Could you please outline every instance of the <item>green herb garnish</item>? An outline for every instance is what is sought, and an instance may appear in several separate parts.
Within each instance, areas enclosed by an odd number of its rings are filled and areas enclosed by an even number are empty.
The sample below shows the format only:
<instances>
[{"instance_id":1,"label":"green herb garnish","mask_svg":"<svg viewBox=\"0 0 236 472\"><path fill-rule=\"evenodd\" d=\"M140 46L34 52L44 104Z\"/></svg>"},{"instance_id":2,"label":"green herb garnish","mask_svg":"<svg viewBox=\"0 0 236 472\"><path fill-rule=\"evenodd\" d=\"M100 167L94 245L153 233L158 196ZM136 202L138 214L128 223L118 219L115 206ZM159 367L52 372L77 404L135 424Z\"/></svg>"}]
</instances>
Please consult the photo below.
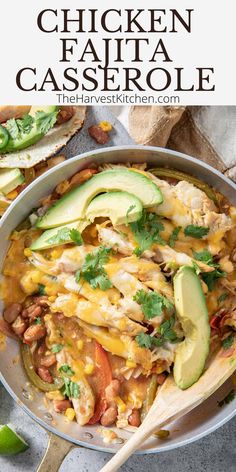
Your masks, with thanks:
<instances>
[{"instance_id":1,"label":"green herb garnish","mask_svg":"<svg viewBox=\"0 0 236 472\"><path fill-rule=\"evenodd\" d=\"M53 345L51 349L52 353L58 353L62 350L64 346L61 344L57 344Z\"/></svg>"},{"instance_id":2,"label":"green herb garnish","mask_svg":"<svg viewBox=\"0 0 236 472\"><path fill-rule=\"evenodd\" d=\"M34 324L39 325L43 324L42 323L42 321L40 317L36 317L34 320Z\"/></svg>"},{"instance_id":3,"label":"green herb garnish","mask_svg":"<svg viewBox=\"0 0 236 472\"><path fill-rule=\"evenodd\" d=\"M79 231L75 229L71 229L67 227L58 230L56 234L50 238L46 241L50 244L63 244L67 242L73 241L76 245L82 245L83 243L82 237Z\"/></svg>"},{"instance_id":4,"label":"green herb garnish","mask_svg":"<svg viewBox=\"0 0 236 472\"><path fill-rule=\"evenodd\" d=\"M185 235L188 236L195 238L200 239L208 234L210 229L209 227L206 227L194 225L189 225L185 227L184 232Z\"/></svg>"},{"instance_id":5,"label":"green herb garnish","mask_svg":"<svg viewBox=\"0 0 236 472\"><path fill-rule=\"evenodd\" d=\"M38 292L40 296L46 295L45 289L45 285L40 283L38 285Z\"/></svg>"},{"instance_id":6,"label":"green herb garnish","mask_svg":"<svg viewBox=\"0 0 236 472\"><path fill-rule=\"evenodd\" d=\"M133 300L137 302L142 308L144 314L147 319L151 319L155 317L155 316L159 316L163 314L164 309L169 309L167 310L173 309L174 305L166 297L161 295L156 292L152 291L146 292L145 290L141 289L134 295Z\"/></svg>"},{"instance_id":7,"label":"green herb garnish","mask_svg":"<svg viewBox=\"0 0 236 472\"><path fill-rule=\"evenodd\" d=\"M141 219L135 222L129 224L132 231L136 241L138 243L139 247L134 250L134 254L135 254L139 257L143 252L151 247L153 243L157 243L163 245L167 244L161 236L160 237L160 232L164 230L164 226L161 221L161 217L154 213L150 213L145 210L144 209Z\"/></svg>"},{"instance_id":8,"label":"green herb garnish","mask_svg":"<svg viewBox=\"0 0 236 472\"><path fill-rule=\"evenodd\" d=\"M80 395L80 389L79 385L69 379L65 377L63 378L64 382L64 387L62 387L62 394L67 396L69 398L78 398Z\"/></svg>"},{"instance_id":9,"label":"green herb garnish","mask_svg":"<svg viewBox=\"0 0 236 472\"><path fill-rule=\"evenodd\" d=\"M46 134L55 124L57 120L58 110L51 112L37 111L35 115L35 121L37 129L43 134Z\"/></svg>"},{"instance_id":10,"label":"green herb garnish","mask_svg":"<svg viewBox=\"0 0 236 472\"><path fill-rule=\"evenodd\" d=\"M201 276L204 282L207 284L209 291L212 291L216 282L218 278L225 277L227 274L223 271L220 269L220 265L214 262L213 258L211 254L208 250L204 250L200 252L197 252L193 251L194 258L214 268L214 270L210 272L203 272L202 271ZM199 271L201 271L202 270L198 267ZM195 265L197 265L196 262ZM194 261L193 264L194 266Z\"/></svg>"},{"instance_id":11,"label":"green herb garnish","mask_svg":"<svg viewBox=\"0 0 236 472\"><path fill-rule=\"evenodd\" d=\"M176 333L173 328L175 322L175 318L173 315L171 318L163 322L160 326L158 330L158 335L156 336L152 336L143 332L138 334L135 339L138 344L140 347L144 347L149 349L152 347L162 347L165 342L169 342L174 343L179 342L183 339L178 338Z\"/></svg>"},{"instance_id":12,"label":"green herb garnish","mask_svg":"<svg viewBox=\"0 0 236 472\"><path fill-rule=\"evenodd\" d=\"M175 242L178 238L179 233L181 229L181 226L177 226L179 227L174 228L174 231L173 229L171 236L170 234L169 245L171 248L174 248Z\"/></svg>"},{"instance_id":13,"label":"green herb garnish","mask_svg":"<svg viewBox=\"0 0 236 472\"><path fill-rule=\"evenodd\" d=\"M218 406L221 407L226 404L228 404L232 401L234 400L235 396L235 390L232 389L221 401L218 401Z\"/></svg>"},{"instance_id":14,"label":"green herb garnish","mask_svg":"<svg viewBox=\"0 0 236 472\"><path fill-rule=\"evenodd\" d=\"M102 290L106 290L112 287L112 284L102 265L106 264L109 259L109 254L112 249L101 246L90 254L86 255L85 261L81 269L75 273L75 277L78 284L80 281L81 277L91 285L94 289L98 287Z\"/></svg>"},{"instance_id":15,"label":"green herb garnish","mask_svg":"<svg viewBox=\"0 0 236 472\"><path fill-rule=\"evenodd\" d=\"M234 340L234 335L232 334L231 333L228 337L222 340L222 346L224 350L226 350L233 346Z\"/></svg>"},{"instance_id":16,"label":"green herb garnish","mask_svg":"<svg viewBox=\"0 0 236 472\"><path fill-rule=\"evenodd\" d=\"M59 370L60 373L64 373L68 375L69 376L71 376L75 374L75 373L68 364L64 364L60 366L58 370Z\"/></svg>"}]
</instances>

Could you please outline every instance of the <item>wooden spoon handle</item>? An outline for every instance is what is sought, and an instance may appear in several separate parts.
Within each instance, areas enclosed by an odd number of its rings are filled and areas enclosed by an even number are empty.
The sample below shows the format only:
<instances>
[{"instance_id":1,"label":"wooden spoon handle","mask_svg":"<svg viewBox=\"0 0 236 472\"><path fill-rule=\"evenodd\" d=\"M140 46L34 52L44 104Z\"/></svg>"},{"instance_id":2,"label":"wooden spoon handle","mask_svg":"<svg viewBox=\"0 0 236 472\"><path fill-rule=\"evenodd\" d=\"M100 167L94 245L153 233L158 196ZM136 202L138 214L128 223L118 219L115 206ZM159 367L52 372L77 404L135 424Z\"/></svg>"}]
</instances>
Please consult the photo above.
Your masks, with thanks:
<instances>
[{"instance_id":1,"label":"wooden spoon handle","mask_svg":"<svg viewBox=\"0 0 236 472\"><path fill-rule=\"evenodd\" d=\"M136 451L153 432L161 428L162 424L166 424L166 421L159 424L157 422L155 425L151 424L150 425L145 421L122 447L112 458L99 472L113 472L117 471L122 464Z\"/></svg>"}]
</instances>

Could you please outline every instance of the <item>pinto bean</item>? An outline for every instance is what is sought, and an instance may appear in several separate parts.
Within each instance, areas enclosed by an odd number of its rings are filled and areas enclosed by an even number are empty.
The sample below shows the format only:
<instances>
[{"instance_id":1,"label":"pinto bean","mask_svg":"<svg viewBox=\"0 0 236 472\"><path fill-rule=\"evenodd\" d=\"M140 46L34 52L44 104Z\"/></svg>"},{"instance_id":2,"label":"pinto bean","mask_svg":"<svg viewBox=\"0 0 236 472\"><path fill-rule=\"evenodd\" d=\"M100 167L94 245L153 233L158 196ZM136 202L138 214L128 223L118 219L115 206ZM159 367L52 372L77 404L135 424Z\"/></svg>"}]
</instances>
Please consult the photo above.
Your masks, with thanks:
<instances>
[{"instance_id":1,"label":"pinto bean","mask_svg":"<svg viewBox=\"0 0 236 472\"><path fill-rule=\"evenodd\" d=\"M53 402L54 410L58 413L60 413L66 411L67 408L71 408L72 404L69 400L54 400Z\"/></svg>"},{"instance_id":2,"label":"pinto bean","mask_svg":"<svg viewBox=\"0 0 236 472\"><path fill-rule=\"evenodd\" d=\"M37 372L38 372L39 377L44 381L48 383L53 383L53 379L51 374L47 368L43 366L44 367L39 367Z\"/></svg>"},{"instance_id":3,"label":"pinto bean","mask_svg":"<svg viewBox=\"0 0 236 472\"><path fill-rule=\"evenodd\" d=\"M106 387L105 392L106 399L108 403L109 403L113 402L115 397L118 396L120 389L120 381L117 379L113 379L110 384Z\"/></svg>"},{"instance_id":4,"label":"pinto bean","mask_svg":"<svg viewBox=\"0 0 236 472\"><path fill-rule=\"evenodd\" d=\"M63 106L59 111L58 115L57 116L57 124L62 124L65 122L69 121L74 115L75 111L73 106Z\"/></svg>"},{"instance_id":5,"label":"pinto bean","mask_svg":"<svg viewBox=\"0 0 236 472\"><path fill-rule=\"evenodd\" d=\"M56 358L55 354L52 354L48 355L42 358L40 362L42 366L49 367L50 367L56 363Z\"/></svg>"},{"instance_id":6,"label":"pinto bean","mask_svg":"<svg viewBox=\"0 0 236 472\"><path fill-rule=\"evenodd\" d=\"M88 129L89 134L91 138L92 138L99 144L106 144L109 140L109 136L107 132L106 132L100 127L96 125L94 125L89 128Z\"/></svg>"},{"instance_id":7,"label":"pinto bean","mask_svg":"<svg viewBox=\"0 0 236 472\"><path fill-rule=\"evenodd\" d=\"M19 315L11 326L13 331L18 335L16 336L21 336L25 331L27 328L28 324L26 320L25 320Z\"/></svg>"},{"instance_id":8,"label":"pinto bean","mask_svg":"<svg viewBox=\"0 0 236 472\"><path fill-rule=\"evenodd\" d=\"M115 421L117 417L117 408L113 406L111 406L105 411L100 420L102 426L108 426L112 425Z\"/></svg>"},{"instance_id":9,"label":"pinto bean","mask_svg":"<svg viewBox=\"0 0 236 472\"><path fill-rule=\"evenodd\" d=\"M131 414L128 419L129 424L132 426L136 427L140 426L141 421L140 418L140 414L139 410L135 409L133 409Z\"/></svg>"},{"instance_id":10,"label":"pinto bean","mask_svg":"<svg viewBox=\"0 0 236 472\"><path fill-rule=\"evenodd\" d=\"M12 303L4 310L3 315L5 321L11 324L15 321L18 316L22 311L22 305L19 303Z\"/></svg>"},{"instance_id":11,"label":"pinto bean","mask_svg":"<svg viewBox=\"0 0 236 472\"><path fill-rule=\"evenodd\" d=\"M48 298L47 296L43 295L42 296L38 296L34 297L33 301L34 301L35 304L40 306L41 307L47 307L49 305Z\"/></svg>"},{"instance_id":12,"label":"pinto bean","mask_svg":"<svg viewBox=\"0 0 236 472\"><path fill-rule=\"evenodd\" d=\"M29 326L29 328L25 331L24 336L24 340L26 344L30 344L33 342L38 340L42 338L46 335L46 329L44 325L37 325L36 324Z\"/></svg>"},{"instance_id":13,"label":"pinto bean","mask_svg":"<svg viewBox=\"0 0 236 472\"><path fill-rule=\"evenodd\" d=\"M35 304L34 304L30 306L29 306L27 310L28 310L28 317L32 320L33 320L38 317L41 316L42 312L42 308L39 306Z\"/></svg>"},{"instance_id":14,"label":"pinto bean","mask_svg":"<svg viewBox=\"0 0 236 472\"><path fill-rule=\"evenodd\" d=\"M10 337L14 339L18 340L18 338L14 332L13 331L11 325L4 320L5 319L0 319L0 332L2 332L5 336Z\"/></svg>"}]
</instances>

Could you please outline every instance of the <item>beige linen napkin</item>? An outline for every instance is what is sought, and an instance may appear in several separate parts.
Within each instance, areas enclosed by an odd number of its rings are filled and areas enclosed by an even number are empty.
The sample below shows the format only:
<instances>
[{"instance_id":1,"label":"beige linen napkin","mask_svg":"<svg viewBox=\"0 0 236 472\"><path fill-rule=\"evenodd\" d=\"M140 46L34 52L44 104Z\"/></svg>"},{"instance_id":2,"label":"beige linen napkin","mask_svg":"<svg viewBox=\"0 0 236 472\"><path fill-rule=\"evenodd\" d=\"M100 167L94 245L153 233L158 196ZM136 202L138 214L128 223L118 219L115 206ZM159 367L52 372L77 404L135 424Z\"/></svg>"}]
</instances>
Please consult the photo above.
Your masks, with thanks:
<instances>
[{"instance_id":1,"label":"beige linen napkin","mask_svg":"<svg viewBox=\"0 0 236 472\"><path fill-rule=\"evenodd\" d=\"M236 182L236 107L170 107L148 106L137 106L129 108L129 133L137 144L151 145L165 147L185 153L202 160L224 173L229 177Z\"/></svg>"}]
</instances>

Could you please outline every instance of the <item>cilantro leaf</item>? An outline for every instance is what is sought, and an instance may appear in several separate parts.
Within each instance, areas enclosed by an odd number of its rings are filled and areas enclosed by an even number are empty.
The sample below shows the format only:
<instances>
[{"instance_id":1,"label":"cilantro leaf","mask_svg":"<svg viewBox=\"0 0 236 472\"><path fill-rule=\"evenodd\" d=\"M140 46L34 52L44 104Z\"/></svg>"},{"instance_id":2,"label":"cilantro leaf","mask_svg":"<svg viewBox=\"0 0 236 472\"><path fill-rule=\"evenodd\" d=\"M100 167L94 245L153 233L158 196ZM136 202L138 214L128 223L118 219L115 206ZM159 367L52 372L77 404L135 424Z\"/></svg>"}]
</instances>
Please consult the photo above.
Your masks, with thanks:
<instances>
[{"instance_id":1,"label":"cilantro leaf","mask_svg":"<svg viewBox=\"0 0 236 472\"><path fill-rule=\"evenodd\" d=\"M73 242L77 245L79 246L83 244L83 240L81 234L78 230L74 229L71 229L70 232L70 237Z\"/></svg>"},{"instance_id":2,"label":"cilantro leaf","mask_svg":"<svg viewBox=\"0 0 236 472\"><path fill-rule=\"evenodd\" d=\"M222 346L224 350L226 350L233 346L234 340L234 335L232 334L230 335L226 338L222 340Z\"/></svg>"},{"instance_id":3,"label":"cilantro leaf","mask_svg":"<svg viewBox=\"0 0 236 472\"><path fill-rule=\"evenodd\" d=\"M36 126L40 133L45 134L55 125L57 118L58 110L51 112L37 111L35 115L35 118Z\"/></svg>"},{"instance_id":4,"label":"cilantro leaf","mask_svg":"<svg viewBox=\"0 0 236 472\"><path fill-rule=\"evenodd\" d=\"M39 325L43 324L42 323L42 321L40 317L36 317L34 320L34 324Z\"/></svg>"},{"instance_id":5,"label":"cilantro leaf","mask_svg":"<svg viewBox=\"0 0 236 472\"><path fill-rule=\"evenodd\" d=\"M173 328L173 327L175 323L175 317L173 316L166 320L162 323L161 324L159 328L159 332L157 336L152 336L148 334L142 332L138 334L135 338L136 341L140 347L144 347L149 349L152 347L162 347L165 342L169 342L174 343L182 341L182 339L178 338L176 333Z\"/></svg>"},{"instance_id":6,"label":"cilantro leaf","mask_svg":"<svg viewBox=\"0 0 236 472\"><path fill-rule=\"evenodd\" d=\"M53 345L51 349L52 353L58 353L62 350L64 346L61 344L57 344Z\"/></svg>"},{"instance_id":7,"label":"cilantro leaf","mask_svg":"<svg viewBox=\"0 0 236 472\"><path fill-rule=\"evenodd\" d=\"M134 253L139 257L143 252L151 247L154 242L160 244L165 245L166 243L160 235L159 233L164 230L164 227L160 217L153 213L149 213L144 209L141 219L135 222L129 224L132 231L136 241L138 243L139 247L134 250Z\"/></svg>"},{"instance_id":8,"label":"cilantro leaf","mask_svg":"<svg viewBox=\"0 0 236 472\"><path fill-rule=\"evenodd\" d=\"M64 382L64 387L62 387L62 394L67 396L69 398L78 398L80 395L80 389L79 385L69 379L65 377L63 378Z\"/></svg>"},{"instance_id":9,"label":"cilantro leaf","mask_svg":"<svg viewBox=\"0 0 236 472\"><path fill-rule=\"evenodd\" d=\"M16 120L18 127L19 130L21 134L29 134L33 127L34 122L34 118L31 115L27 114L23 116L22 119L18 119Z\"/></svg>"},{"instance_id":10,"label":"cilantro leaf","mask_svg":"<svg viewBox=\"0 0 236 472\"><path fill-rule=\"evenodd\" d=\"M175 241L178 239L178 236L181 229L181 226L177 226L179 227L174 228L174 231L173 229L171 236L170 234L169 245L171 248L174 248Z\"/></svg>"},{"instance_id":11,"label":"cilantro leaf","mask_svg":"<svg viewBox=\"0 0 236 472\"><path fill-rule=\"evenodd\" d=\"M13 139L17 139L20 133L17 123L17 121L13 118L14 119L9 119L6 123L6 127L8 131L12 138Z\"/></svg>"},{"instance_id":12,"label":"cilantro leaf","mask_svg":"<svg viewBox=\"0 0 236 472\"><path fill-rule=\"evenodd\" d=\"M226 404L228 404L232 401L234 400L236 393L233 389L220 401L218 401L218 406L221 407Z\"/></svg>"},{"instance_id":13,"label":"cilantro leaf","mask_svg":"<svg viewBox=\"0 0 236 472\"><path fill-rule=\"evenodd\" d=\"M75 275L76 281L79 282L82 276L94 289L98 287L102 290L106 290L112 287L112 284L105 271L103 266L108 260L111 249L101 246L86 256L85 261L80 271L77 271Z\"/></svg>"},{"instance_id":14,"label":"cilantro leaf","mask_svg":"<svg viewBox=\"0 0 236 472\"><path fill-rule=\"evenodd\" d=\"M60 373L64 373L68 375L66 376L71 376L75 374L75 373L68 364L64 364L60 366L58 370L59 370Z\"/></svg>"},{"instance_id":15,"label":"cilantro leaf","mask_svg":"<svg viewBox=\"0 0 236 472\"><path fill-rule=\"evenodd\" d=\"M75 229L71 229L67 227L58 230L56 234L50 238L46 241L50 244L63 244L67 242L73 241L74 243L78 245L82 245L83 241L81 235L79 231Z\"/></svg>"},{"instance_id":16,"label":"cilantro leaf","mask_svg":"<svg viewBox=\"0 0 236 472\"><path fill-rule=\"evenodd\" d=\"M173 304L165 297L153 291L147 292L145 290L141 289L134 295L133 300L137 302L142 308L142 310L144 314L147 319L152 319L153 317L162 315L164 308L168 309L168 310L173 308Z\"/></svg>"},{"instance_id":17,"label":"cilantro leaf","mask_svg":"<svg viewBox=\"0 0 236 472\"><path fill-rule=\"evenodd\" d=\"M135 339L136 341L140 347L144 347L148 349L150 349L152 345L152 337L149 335L142 332L135 337Z\"/></svg>"},{"instance_id":18,"label":"cilantro leaf","mask_svg":"<svg viewBox=\"0 0 236 472\"><path fill-rule=\"evenodd\" d=\"M211 254L208 250L204 250L200 252L197 252L193 251L193 254L195 259L205 263L210 266L214 268L214 270L210 272L205 272L201 273L201 276L204 282L207 284L209 291L212 291L216 282L218 278L225 277L226 273L220 269L220 265L214 262L213 258ZM193 260L193 265L197 266L198 268L198 275L201 271L201 270Z\"/></svg>"},{"instance_id":19,"label":"cilantro leaf","mask_svg":"<svg viewBox=\"0 0 236 472\"><path fill-rule=\"evenodd\" d=\"M42 296L46 294L45 289L45 285L40 283L38 285L38 292L40 296Z\"/></svg>"},{"instance_id":20,"label":"cilantro leaf","mask_svg":"<svg viewBox=\"0 0 236 472\"><path fill-rule=\"evenodd\" d=\"M195 238L200 239L208 234L210 229L209 227L206 227L194 225L189 225L185 227L184 232L185 236L189 236Z\"/></svg>"},{"instance_id":21,"label":"cilantro leaf","mask_svg":"<svg viewBox=\"0 0 236 472\"><path fill-rule=\"evenodd\" d=\"M210 252L206 249L203 250L199 252L192 251L195 259L205 263L209 265L212 265L213 261L213 258Z\"/></svg>"}]
</instances>

